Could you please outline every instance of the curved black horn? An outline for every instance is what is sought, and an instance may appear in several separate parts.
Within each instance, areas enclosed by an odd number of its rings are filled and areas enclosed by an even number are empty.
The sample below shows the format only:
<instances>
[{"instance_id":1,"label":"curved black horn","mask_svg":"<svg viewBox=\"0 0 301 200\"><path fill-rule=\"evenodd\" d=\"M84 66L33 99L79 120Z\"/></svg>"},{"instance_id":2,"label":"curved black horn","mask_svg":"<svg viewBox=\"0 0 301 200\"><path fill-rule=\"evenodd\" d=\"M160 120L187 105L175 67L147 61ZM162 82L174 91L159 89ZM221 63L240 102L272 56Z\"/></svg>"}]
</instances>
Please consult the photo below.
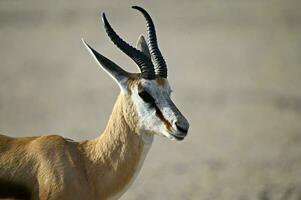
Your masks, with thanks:
<instances>
[{"instance_id":1,"label":"curved black horn","mask_svg":"<svg viewBox=\"0 0 301 200\"><path fill-rule=\"evenodd\" d=\"M108 35L114 44L123 52L127 55L137 64L141 71L141 76L146 79L155 79L155 73L153 64L150 58L149 58L141 52L127 43L122 39L118 36L118 35L113 29L106 18L105 14L103 12L102 16L102 20L104 24L105 29Z\"/></svg>"},{"instance_id":2,"label":"curved black horn","mask_svg":"<svg viewBox=\"0 0 301 200\"><path fill-rule=\"evenodd\" d=\"M160 51L158 46L156 33L154 24L150 16L147 12L147 11L142 8L138 6L132 6L132 8L137 10L141 12L144 16L146 20L147 29L148 37L148 44L151 55L153 60L155 64L155 73L160 76L166 78L167 78L167 66L165 61Z\"/></svg>"}]
</instances>

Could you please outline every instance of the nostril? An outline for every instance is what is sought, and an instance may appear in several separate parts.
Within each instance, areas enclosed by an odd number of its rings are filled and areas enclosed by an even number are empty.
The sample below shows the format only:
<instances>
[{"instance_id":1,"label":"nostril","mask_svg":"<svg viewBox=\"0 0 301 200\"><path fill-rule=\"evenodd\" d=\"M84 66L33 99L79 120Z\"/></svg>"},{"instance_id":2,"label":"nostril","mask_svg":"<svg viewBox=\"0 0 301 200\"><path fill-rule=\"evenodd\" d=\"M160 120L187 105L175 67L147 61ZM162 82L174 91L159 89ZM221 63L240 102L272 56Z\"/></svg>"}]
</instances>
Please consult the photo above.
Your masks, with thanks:
<instances>
[{"instance_id":1,"label":"nostril","mask_svg":"<svg viewBox=\"0 0 301 200\"><path fill-rule=\"evenodd\" d=\"M184 128L179 125L177 121L175 124L178 130L186 134L187 134L188 130L187 128Z\"/></svg>"}]
</instances>

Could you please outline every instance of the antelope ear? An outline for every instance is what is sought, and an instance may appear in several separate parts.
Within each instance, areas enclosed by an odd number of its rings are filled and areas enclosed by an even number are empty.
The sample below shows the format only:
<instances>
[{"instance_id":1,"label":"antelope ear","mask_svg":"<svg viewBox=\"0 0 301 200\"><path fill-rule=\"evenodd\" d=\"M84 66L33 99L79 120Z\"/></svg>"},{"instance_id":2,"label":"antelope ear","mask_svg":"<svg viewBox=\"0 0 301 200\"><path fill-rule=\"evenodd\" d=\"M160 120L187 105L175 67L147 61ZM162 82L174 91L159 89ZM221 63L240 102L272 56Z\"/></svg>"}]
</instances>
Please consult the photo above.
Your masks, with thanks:
<instances>
[{"instance_id":1,"label":"antelope ear","mask_svg":"<svg viewBox=\"0 0 301 200\"><path fill-rule=\"evenodd\" d=\"M150 52L147 44L145 39L143 35L140 35L137 41L136 48L142 52L148 57L151 58Z\"/></svg>"},{"instance_id":2,"label":"antelope ear","mask_svg":"<svg viewBox=\"0 0 301 200\"><path fill-rule=\"evenodd\" d=\"M88 44L82 38L82 41L87 49L94 58L97 63L101 66L103 70L109 74L118 84L121 89L125 89L127 87L127 83L128 77L131 75L120 67L109 59L105 57L99 53L95 50Z\"/></svg>"}]
</instances>

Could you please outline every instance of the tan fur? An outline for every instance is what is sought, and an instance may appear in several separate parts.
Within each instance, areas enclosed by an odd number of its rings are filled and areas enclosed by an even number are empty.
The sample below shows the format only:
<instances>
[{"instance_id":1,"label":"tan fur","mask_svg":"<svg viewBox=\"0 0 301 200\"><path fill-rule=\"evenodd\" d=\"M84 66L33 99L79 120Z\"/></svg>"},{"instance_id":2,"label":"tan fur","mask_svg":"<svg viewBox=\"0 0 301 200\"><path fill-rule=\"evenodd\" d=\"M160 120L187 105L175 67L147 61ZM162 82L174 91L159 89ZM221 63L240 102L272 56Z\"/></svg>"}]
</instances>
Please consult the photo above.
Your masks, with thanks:
<instances>
[{"instance_id":1,"label":"tan fur","mask_svg":"<svg viewBox=\"0 0 301 200\"><path fill-rule=\"evenodd\" d=\"M32 194L31 199L35 200L38 199L42 200L47 199L82 200L107 199L113 196L122 190L130 181L135 171L140 160L144 145L142 138L138 133L137 126L138 118L132 102L129 95L121 93L117 99L107 126L101 136L92 141L84 141L79 143L70 141L58 135L51 135L47 136L14 138L0 135L0 180L8 180L15 183L24 185Z\"/></svg>"},{"instance_id":2,"label":"tan fur","mask_svg":"<svg viewBox=\"0 0 301 200\"><path fill-rule=\"evenodd\" d=\"M136 126L138 118L132 104L129 96L125 95L121 95L117 100L110 120L107 127L102 135L94 141L87 141L80 144L83 149L83 153L87 159L87 163L92 163L85 166L87 167L88 177L96 188L96 196L101 196L106 198L121 191L125 185L129 182L134 173L139 161L143 148L143 141L140 135L137 134ZM123 106L125 102L128 106ZM98 170L102 168L102 172Z\"/></svg>"},{"instance_id":3,"label":"tan fur","mask_svg":"<svg viewBox=\"0 0 301 200\"><path fill-rule=\"evenodd\" d=\"M137 75L136 77L134 73L132 76L133 77L130 77L127 81L127 83L128 93L131 94L131 88L132 90L135 85L138 87L138 91L141 86L142 88L139 77Z\"/></svg>"},{"instance_id":4,"label":"tan fur","mask_svg":"<svg viewBox=\"0 0 301 200\"><path fill-rule=\"evenodd\" d=\"M160 77L159 76L156 80L158 84L158 85L163 86L165 85L165 79Z\"/></svg>"}]
</instances>

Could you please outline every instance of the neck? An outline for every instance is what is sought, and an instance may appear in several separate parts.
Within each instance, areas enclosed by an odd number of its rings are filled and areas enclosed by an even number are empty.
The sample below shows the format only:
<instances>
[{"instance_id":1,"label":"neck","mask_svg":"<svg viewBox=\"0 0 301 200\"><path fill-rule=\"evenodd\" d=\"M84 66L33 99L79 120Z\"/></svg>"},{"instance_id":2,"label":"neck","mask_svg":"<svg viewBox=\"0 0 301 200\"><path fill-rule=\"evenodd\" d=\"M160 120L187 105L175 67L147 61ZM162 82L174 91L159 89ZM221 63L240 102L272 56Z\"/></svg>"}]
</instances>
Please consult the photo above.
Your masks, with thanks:
<instances>
[{"instance_id":1,"label":"neck","mask_svg":"<svg viewBox=\"0 0 301 200\"><path fill-rule=\"evenodd\" d=\"M87 161L86 166L88 180L94 188L95 196L104 199L119 195L126 189L139 170L143 162L147 152L153 140L153 136L147 136L139 134L137 130L137 116L133 105L130 100L130 97L123 95L119 95L106 128L100 137L96 138L95 140L83 142L81 145L84 152L84 155Z\"/></svg>"}]
</instances>

